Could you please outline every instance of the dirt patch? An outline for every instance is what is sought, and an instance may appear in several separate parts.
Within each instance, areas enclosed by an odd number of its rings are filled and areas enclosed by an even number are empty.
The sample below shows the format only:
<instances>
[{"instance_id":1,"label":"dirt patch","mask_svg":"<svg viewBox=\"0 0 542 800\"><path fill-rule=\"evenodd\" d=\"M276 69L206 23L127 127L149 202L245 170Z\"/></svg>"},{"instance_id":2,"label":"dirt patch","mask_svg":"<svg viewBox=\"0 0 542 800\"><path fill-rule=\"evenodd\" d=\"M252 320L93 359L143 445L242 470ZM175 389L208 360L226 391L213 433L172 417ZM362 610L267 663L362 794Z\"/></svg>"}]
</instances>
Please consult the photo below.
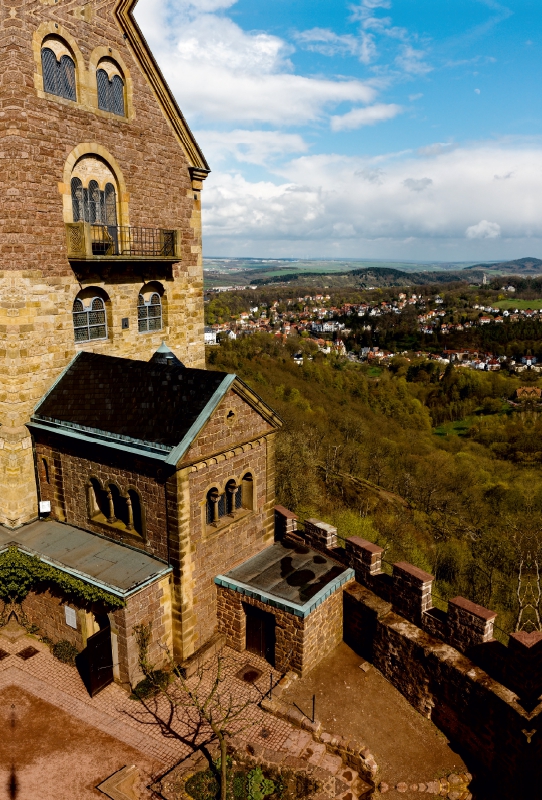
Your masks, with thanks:
<instances>
[{"instance_id":1,"label":"dirt patch","mask_svg":"<svg viewBox=\"0 0 542 800\"><path fill-rule=\"evenodd\" d=\"M343 643L306 676L294 682L282 697L283 702L295 703L310 717L312 713L312 696L315 695L315 714L328 732L354 739L366 745L374 756L380 768L379 778L393 785L403 781L409 785L453 773L467 772L468 768L458 754L453 750L445 736L427 719L421 716L407 701L378 671L371 667L366 671L361 667L365 662Z\"/></svg>"},{"instance_id":2,"label":"dirt patch","mask_svg":"<svg viewBox=\"0 0 542 800\"><path fill-rule=\"evenodd\" d=\"M136 764L144 785L149 783L157 766L136 750L50 704L17 687L10 687L0 691L0 725L4 733L0 750L0 796L16 800L90 800L105 797L95 787L113 773L127 764ZM142 800L151 796L144 790L141 794Z\"/></svg>"}]
</instances>

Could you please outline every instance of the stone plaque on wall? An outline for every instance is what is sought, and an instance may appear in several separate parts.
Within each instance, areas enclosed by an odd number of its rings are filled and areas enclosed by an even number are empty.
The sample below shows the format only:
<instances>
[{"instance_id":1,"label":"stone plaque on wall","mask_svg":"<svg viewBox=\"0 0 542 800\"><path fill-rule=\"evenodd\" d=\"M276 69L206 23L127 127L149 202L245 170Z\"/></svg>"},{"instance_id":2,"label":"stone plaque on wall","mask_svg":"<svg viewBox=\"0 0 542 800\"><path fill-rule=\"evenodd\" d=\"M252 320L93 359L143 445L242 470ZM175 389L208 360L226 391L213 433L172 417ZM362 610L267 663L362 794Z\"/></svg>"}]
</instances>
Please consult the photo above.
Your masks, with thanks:
<instances>
[{"instance_id":1,"label":"stone plaque on wall","mask_svg":"<svg viewBox=\"0 0 542 800\"><path fill-rule=\"evenodd\" d=\"M77 625L76 610L66 605L64 606L65 612L65 620L67 625L77 630Z\"/></svg>"}]
</instances>

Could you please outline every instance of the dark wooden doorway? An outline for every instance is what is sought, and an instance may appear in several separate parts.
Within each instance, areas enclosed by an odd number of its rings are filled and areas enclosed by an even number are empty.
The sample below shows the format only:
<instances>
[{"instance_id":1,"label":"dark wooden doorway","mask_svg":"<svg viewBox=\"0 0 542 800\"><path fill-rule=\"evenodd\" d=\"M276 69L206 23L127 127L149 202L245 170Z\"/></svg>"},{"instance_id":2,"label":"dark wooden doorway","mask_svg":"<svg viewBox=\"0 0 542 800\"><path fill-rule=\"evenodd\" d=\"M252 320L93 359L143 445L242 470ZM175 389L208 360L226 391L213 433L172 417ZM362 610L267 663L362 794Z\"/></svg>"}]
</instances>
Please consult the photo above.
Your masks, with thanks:
<instances>
[{"instance_id":1,"label":"dark wooden doorway","mask_svg":"<svg viewBox=\"0 0 542 800\"><path fill-rule=\"evenodd\" d=\"M246 619L246 650L266 659L273 667L275 664L275 627L276 623L274 615L270 612L266 612L249 604L243 603Z\"/></svg>"},{"instance_id":2,"label":"dark wooden doorway","mask_svg":"<svg viewBox=\"0 0 542 800\"><path fill-rule=\"evenodd\" d=\"M88 638L85 650L80 653L76 661L80 674L91 697L96 695L113 681L113 664L110 627L106 626Z\"/></svg>"}]
</instances>

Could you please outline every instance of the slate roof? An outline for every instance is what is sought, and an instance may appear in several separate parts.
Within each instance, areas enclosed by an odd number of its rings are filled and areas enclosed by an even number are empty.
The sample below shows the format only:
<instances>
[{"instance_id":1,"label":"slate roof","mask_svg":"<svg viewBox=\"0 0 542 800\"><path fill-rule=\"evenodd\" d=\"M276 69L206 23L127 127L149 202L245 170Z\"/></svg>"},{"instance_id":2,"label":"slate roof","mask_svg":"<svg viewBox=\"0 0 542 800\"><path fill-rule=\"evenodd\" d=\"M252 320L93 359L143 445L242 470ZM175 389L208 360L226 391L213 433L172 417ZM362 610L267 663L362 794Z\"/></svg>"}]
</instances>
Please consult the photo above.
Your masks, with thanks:
<instances>
[{"instance_id":1,"label":"slate roof","mask_svg":"<svg viewBox=\"0 0 542 800\"><path fill-rule=\"evenodd\" d=\"M127 597L144 586L171 572L171 567L141 550L137 550L101 537L95 534L52 520L35 521L14 531L0 526L0 552L11 545L15 545L24 552L37 556L46 563L121 597Z\"/></svg>"},{"instance_id":2,"label":"slate roof","mask_svg":"<svg viewBox=\"0 0 542 800\"><path fill-rule=\"evenodd\" d=\"M215 577L215 583L259 600L273 607L280 608L301 617L305 617L347 581L354 577L353 570L304 545L287 541L275 543L247 561L225 574Z\"/></svg>"},{"instance_id":3,"label":"slate roof","mask_svg":"<svg viewBox=\"0 0 542 800\"><path fill-rule=\"evenodd\" d=\"M31 430L46 429L85 440L112 444L121 449L144 451L169 463L177 463L237 377L228 373L186 368L182 366L122 358L81 351L37 406L29 424Z\"/></svg>"}]
</instances>

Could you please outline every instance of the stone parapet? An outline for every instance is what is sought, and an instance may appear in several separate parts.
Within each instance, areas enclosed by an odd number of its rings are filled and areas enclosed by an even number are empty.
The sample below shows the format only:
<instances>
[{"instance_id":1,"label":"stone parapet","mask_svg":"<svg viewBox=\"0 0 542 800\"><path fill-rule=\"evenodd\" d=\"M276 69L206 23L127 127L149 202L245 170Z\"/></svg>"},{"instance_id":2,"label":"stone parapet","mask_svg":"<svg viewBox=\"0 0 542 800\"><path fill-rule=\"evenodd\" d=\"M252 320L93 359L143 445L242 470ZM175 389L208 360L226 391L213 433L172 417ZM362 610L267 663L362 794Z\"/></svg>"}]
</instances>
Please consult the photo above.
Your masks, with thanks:
<instances>
[{"instance_id":1,"label":"stone parapet","mask_svg":"<svg viewBox=\"0 0 542 800\"><path fill-rule=\"evenodd\" d=\"M274 507L275 533L275 539L280 540L289 535L297 531L297 515L279 504Z\"/></svg>"},{"instance_id":2,"label":"stone parapet","mask_svg":"<svg viewBox=\"0 0 542 800\"><path fill-rule=\"evenodd\" d=\"M393 565L393 589L392 600L393 610L416 624L421 624L422 614L432 608L432 596L431 592L434 576L406 562L399 562Z\"/></svg>"},{"instance_id":3,"label":"stone parapet","mask_svg":"<svg viewBox=\"0 0 542 800\"><path fill-rule=\"evenodd\" d=\"M493 637L493 626L497 614L462 597L455 597L448 602L447 626L447 641L462 652L468 651L471 647L490 641Z\"/></svg>"},{"instance_id":4,"label":"stone parapet","mask_svg":"<svg viewBox=\"0 0 542 800\"><path fill-rule=\"evenodd\" d=\"M329 524L313 518L310 518L305 521L305 537L308 545L321 548L331 549L337 547L337 528Z\"/></svg>"}]
</instances>

